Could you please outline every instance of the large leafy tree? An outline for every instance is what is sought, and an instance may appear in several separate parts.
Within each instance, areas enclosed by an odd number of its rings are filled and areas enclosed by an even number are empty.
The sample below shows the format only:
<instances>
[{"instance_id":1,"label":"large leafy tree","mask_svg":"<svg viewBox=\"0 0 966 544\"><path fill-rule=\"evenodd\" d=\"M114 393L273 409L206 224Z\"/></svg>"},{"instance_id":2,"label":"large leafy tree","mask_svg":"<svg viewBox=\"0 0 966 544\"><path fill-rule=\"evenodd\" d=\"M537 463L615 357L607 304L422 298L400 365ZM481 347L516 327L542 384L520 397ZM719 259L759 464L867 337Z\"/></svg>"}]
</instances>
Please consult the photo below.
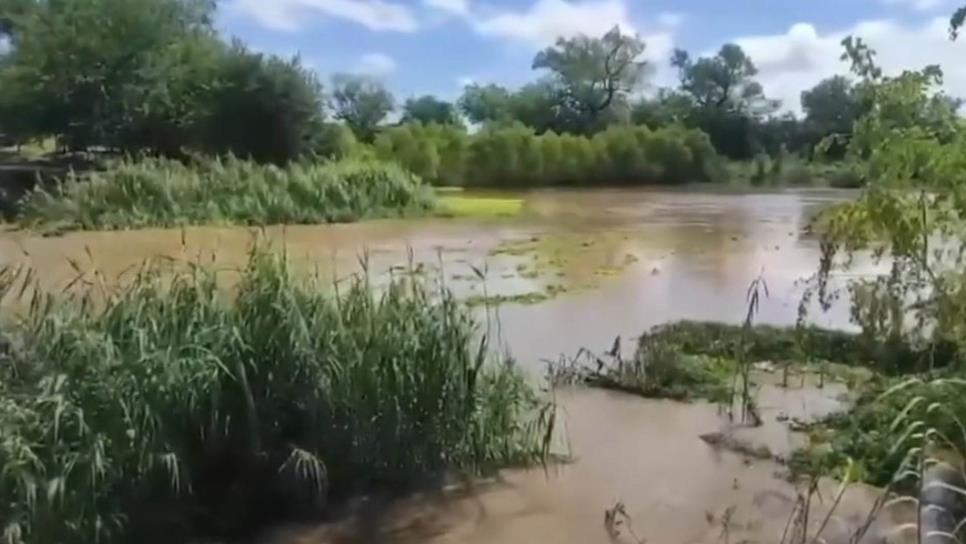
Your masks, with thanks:
<instances>
[{"instance_id":1,"label":"large leafy tree","mask_svg":"<svg viewBox=\"0 0 966 544\"><path fill-rule=\"evenodd\" d=\"M859 99L860 93L851 79L838 75L823 80L810 89L801 92L801 102L805 117L801 128L810 149L825 137L834 136L825 147L825 155L830 158L841 158L845 151L854 123L863 112L863 107Z\"/></svg>"},{"instance_id":2,"label":"large leafy tree","mask_svg":"<svg viewBox=\"0 0 966 544\"><path fill-rule=\"evenodd\" d=\"M558 89L557 98L558 104L565 113L583 120L581 129L588 131L598 128L604 113L620 103L626 104L627 96L638 86L645 74L646 62L641 58L646 46L639 36L622 33L621 29L616 26L601 37L578 36L558 39L555 45L538 53L533 62L533 68L549 71Z\"/></svg>"},{"instance_id":3,"label":"large leafy tree","mask_svg":"<svg viewBox=\"0 0 966 544\"><path fill-rule=\"evenodd\" d=\"M237 43L225 55L219 65L217 83L205 124L204 147L213 152L230 153L263 162L284 163L316 152L326 144L317 140L330 132L323 130L324 110L321 86L313 72L303 67L298 58L286 59L251 52Z\"/></svg>"},{"instance_id":4,"label":"large leafy tree","mask_svg":"<svg viewBox=\"0 0 966 544\"><path fill-rule=\"evenodd\" d=\"M457 103L461 111L468 120L473 123L483 123L510 120L513 116L513 102L514 96L504 87L494 84L482 85L475 83L465 86L463 94Z\"/></svg>"},{"instance_id":5,"label":"large leafy tree","mask_svg":"<svg viewBox=\"0 0 966 544\"><path fill-rule=\"evenodd\" d=\"M183 64L203 63L212 57L209 47L215 44L210 23L214 3L194 0L38 0L29 4L19 2L4 22L4 29L11 37L12 49L0 75L5 92L16 93L16 102L27 105L28 132L58 135L74 149L93 146L124 147L127 129L147 116L153 121L166 117L175 125L185 124L178 117L181 104L207 83L196 76L205 69ZM180 70L175 79L191 71L191 76L169 85L168 70ZM185 89L196 84L198 89Z\"/></svg>"},{"instance_id":6,"label":"large leafy tree","mask_svg":"<svg viewBox=\"0 0 966 544\"><path fill-rule=\"evenodd\" d=\"M378 81L368 76L341 74L333 77L332 92L332 99L335 117L342 120L350 127L357 138L363 142L372 143L378 127L392 111L394 106L394 100L392 94Z\"/></svg>"},{"instance_id":7,"label":"large leafy tree","mask_svg":"<svg viewBox=\"0 0 966 544\"><path fill-rule=\"evenodd\" d=\"M404 103L403 110L402 122L419 122L425 124L435 123L438 124L461 124L456 109L452 103L437 98L431 95L425 95L418 97L409 99Z\"/></svg>"},{"instance_id":8,"label":"large leafy tree","mask_svg":"<svg viewBox=\"0 0 966 544\"><path fill-rule=\"evenodd\" d=\"M827 132L849 133L860 110L857 99L857 93L851 80L843 76L834 76L821 81L812 88L801 92L801 104L807 121Z\"/></svg>"},{"instance_id":9,"label":"large leafy tree","mask_svg":"<svg viewBox=\"0 0 966 544\"><path fill-rule=\"evenodd\" d=\"M780 103L765 96L761 84L755 80L757 69L749 56L737 44L726 44L713 56L694 59L685 51L678 49L672 54L671 64L678 69L680 91L691 100L693 106L686 123L700 128L709 134L717 149L734 158L749 158L762 147L755 130L762 120L777 111Z\"/></svg>"},{"instance_id":10,"label":"large leafy tree","mask_svg":"<svg viewBox=\"0 0 966 544\"><path fill-rule=\"evenodd\" d=\"M681 90L690 95L698 107L721 112L746 114L752 116L759 116L772 113L780 106L777 102L766 98L761 85L754 78L757 74L757 69L751 59L739 45L726 43L715 56L692 59L686 51L676 50L672 57L672 65L678 69Z\"/></svg>"}]
</instances>

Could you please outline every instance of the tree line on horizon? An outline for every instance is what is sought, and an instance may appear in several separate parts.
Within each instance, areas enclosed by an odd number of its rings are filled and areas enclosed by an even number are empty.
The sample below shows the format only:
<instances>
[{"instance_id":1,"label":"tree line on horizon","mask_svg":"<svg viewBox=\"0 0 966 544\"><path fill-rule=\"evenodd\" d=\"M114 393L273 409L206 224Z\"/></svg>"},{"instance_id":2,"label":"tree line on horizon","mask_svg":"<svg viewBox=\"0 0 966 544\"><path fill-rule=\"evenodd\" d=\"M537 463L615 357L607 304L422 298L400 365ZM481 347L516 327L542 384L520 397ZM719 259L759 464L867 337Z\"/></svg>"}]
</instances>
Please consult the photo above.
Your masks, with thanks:
<instances>
[{"instance_id":1,"label":"tree line on horizon","mask_svg":"<svg viewBox=\"0 0 966 544\"><path fill-rule=\"evenodd\" d=\"M717 154L736 160L793 153L809 157L818 142L831 134L842 135L841 144L825 150L832 159L842 154L853 124L867 108L855 80L835 75L801 92L802 116L780 112L781 103L766 96L752 58L737 44L724 44L714 56L696 57L677 49L669 60L679 75L677 85L643 97L639 93L651 67L641 59L647 43L615 27L602 36L563 37L535 55L532 67L539 77L515 90L491 83L467 85L458 100L451 102L432 95L415 96L399 103L385 84L372 76L336 73L325 86L317 75L298 61L253 51L243 43L220 36L213 26L215 0L3 0L0 34L9 41L9 51L0 58L0 131L19 142L53 137L64 150L98 150L178 156L186 153L225 154L280 164L307 157L339 157L360 149L387 159L387 149L396 148L403 127L417 124L445 126L474 138L500 131L590 139L619 127L643 126L666 135L684 135L688 129L705 133ZM409 147L426 147L425 142L413 141ZM428 132L414 128L409 135Z\"/></svg>"}]
</instances>

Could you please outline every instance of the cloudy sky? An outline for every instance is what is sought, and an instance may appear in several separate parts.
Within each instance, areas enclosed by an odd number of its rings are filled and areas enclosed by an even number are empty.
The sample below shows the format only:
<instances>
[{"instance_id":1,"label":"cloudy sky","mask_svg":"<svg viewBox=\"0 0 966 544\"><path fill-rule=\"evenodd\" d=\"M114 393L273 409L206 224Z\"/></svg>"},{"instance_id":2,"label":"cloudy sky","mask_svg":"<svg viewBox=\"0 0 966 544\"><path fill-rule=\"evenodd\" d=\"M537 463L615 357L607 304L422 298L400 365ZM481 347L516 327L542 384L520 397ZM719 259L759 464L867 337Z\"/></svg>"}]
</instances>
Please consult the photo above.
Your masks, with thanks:
<instances>
[{"instance_id":1,"label":"cloudy sky","mask_svg":"<svg viewBox=\"0 0 966 544\"><path fill-rule=\"evenodd\" d=\"M712 52L729 40L741 44L760 68L760 80L769 96L782 99L788 109L797 110L800 91L827 76L847 71L839 60L841 39L850 33L861 36L879 51L879 61L889 72L938 62L946 71L946 86L951 93L966 97L966 38L952 44L948 39L948 19L958 0L223 0L218 25L227 34L240 38L256 49L287 56L297 54L324 78L335 72L368 73L382 78L400 98L427 93L456 98L465 82L476 81L516 86L536 78L530 67L534 52L552 43L557 36L580 33L600 35L615 24L641 35L647 43L646 57L654 64L651 86L670 84L674 78L667 61L671 50L678 46L697 54Z\"/></svg>"}]
</instances>

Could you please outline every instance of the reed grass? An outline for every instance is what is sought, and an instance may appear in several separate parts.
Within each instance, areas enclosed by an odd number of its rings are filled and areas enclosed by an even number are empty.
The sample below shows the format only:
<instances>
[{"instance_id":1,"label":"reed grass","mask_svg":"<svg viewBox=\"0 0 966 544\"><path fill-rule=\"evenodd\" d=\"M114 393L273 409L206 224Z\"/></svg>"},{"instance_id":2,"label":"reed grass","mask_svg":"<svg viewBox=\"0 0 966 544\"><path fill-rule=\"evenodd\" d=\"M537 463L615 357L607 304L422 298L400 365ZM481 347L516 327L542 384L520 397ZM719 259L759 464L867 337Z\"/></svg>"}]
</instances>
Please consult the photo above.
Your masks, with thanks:
<instances>
[{"instance_id":1,"label":"reed grass","mask_svg":"<svg viewBox=\"0 0 966 544\"><path fill-rule=\"evenodd\" d=\"M146 264L123 288L82 287L65 294L44 294L24 271L9 269L0 274L5 297L30 296L25 312L4 327L0 351L0 526L4 543L156 542L186 541L198 535L222 538L246 536L261 522L297 514L319 514L328 501L378 488L402 488L453 472L479 473L510 464L537 462L546 459L553 415L510 362L488 361L486 340L480 340L469 312L448 293L411 281L395 281L376 294L363 273L326 295L317 280L296 278L284 256L254 249L232 295L219 288L216 272L201 265L175 269Z\"/></svg>"},{"instance_id":2,"label":"reed grass","mask_svg":"<svg viewBox=\"0 0 966 544\"><path fill-rule=\"evenodd\" d=\"M105 170L82 175L70 174L63 184L49 189L40 187L27 196L19 205L19 219L24 226L63 230L73 229L106 230L216 223L254 225L347 222L367 218L393 216L429 211L434 206L433 191L417 177L394 165L369 161L349 160L334 163L294 164L284 167L262 165L229 157L183 163L166 159L123 160L110 164Z\"/></svg>"}]
</instances>

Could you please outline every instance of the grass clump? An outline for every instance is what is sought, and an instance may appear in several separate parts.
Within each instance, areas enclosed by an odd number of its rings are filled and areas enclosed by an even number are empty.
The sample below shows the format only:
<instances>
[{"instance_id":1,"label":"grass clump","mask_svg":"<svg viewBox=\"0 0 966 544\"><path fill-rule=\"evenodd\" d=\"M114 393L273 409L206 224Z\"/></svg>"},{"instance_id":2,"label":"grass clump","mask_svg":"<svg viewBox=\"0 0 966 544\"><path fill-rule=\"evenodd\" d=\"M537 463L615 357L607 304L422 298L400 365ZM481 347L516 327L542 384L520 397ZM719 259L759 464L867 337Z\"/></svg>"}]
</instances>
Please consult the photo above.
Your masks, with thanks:
<instances>
[{"instance_id":1,"label":"grass clump","mask_svg":"<svg viewBox=\"0 0 966 544\"><path fill-rule=\"evenodd\" d=\"M649 398L663 398L679 400L702 398L717 402L727 399L734 362L728 359L683 353L675 346L666 342L642 337L633 357L626 361L620 354L619 337L610 351L603 355L597 355L583 349L575 358L562 360L550 367L550 379L556 383L577 383L625 392Z\"/></svg>"},{"instance_id":2,"label":"grass clump","mask_svg":"<svg viewBox=\"0 0 966 544\"><path fill-rule=\"evenodd\" d=\"M21 202L19 216L22 224L57 229L105 230L215 223L255 225L341 222L427 211L433 207L433 192L415 176L392 164L353 160L316 164L294 164L284 167L258 164L230 157L222 159L200 160L188 164L166 159L123 160L110 164L105 170L82 176L70 174L63 184L51 190L38 188Z\"/></svg>"},{"instance_id":3,"label":"grass clump","mask_svg":"<svg viewBox=\"0 0 966 544\"><path fill-rule=\"evenodd\" d=\"M188 541L192 535L224 539L249 534L258 524L277 517L318 513L328 501L377 487L400 488L455 470L477 474L503 465L539 461L546 457L552 415L512 364L487 362L487 343L478 341L471 316L448 292L430 292L418 282L395 282L376 295L362 276L328 296L314 281L296 279L284 257L254 250L231 296L218 287L215 272L199 267L171 271L147 265L127 286L114 290L83 289L68 295L47 295L34 285L27 311L4 329L0 352L0 517L4 542L59 543L139 541ZM2 275L6 296L15 296L30 279L9 270Z\"/></svg>"}]
</instances>

